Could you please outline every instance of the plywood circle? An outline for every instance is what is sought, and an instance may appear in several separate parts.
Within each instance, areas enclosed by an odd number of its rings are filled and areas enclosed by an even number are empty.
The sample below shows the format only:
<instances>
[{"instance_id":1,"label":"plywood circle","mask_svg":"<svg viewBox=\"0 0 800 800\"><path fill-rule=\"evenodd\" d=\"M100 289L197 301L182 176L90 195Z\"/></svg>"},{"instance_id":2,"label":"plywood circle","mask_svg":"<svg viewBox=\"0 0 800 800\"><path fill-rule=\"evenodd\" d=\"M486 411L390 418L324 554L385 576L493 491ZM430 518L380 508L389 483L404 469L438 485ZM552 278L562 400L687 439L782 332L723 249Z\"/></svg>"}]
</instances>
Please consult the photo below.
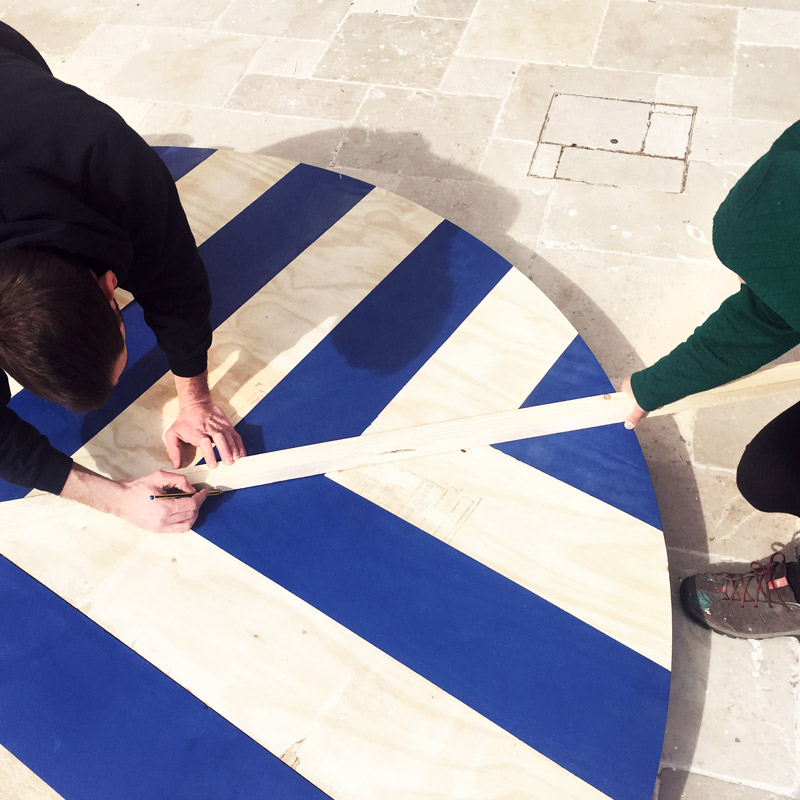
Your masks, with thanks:
<instances>
[{"instance_id":1,"label":"plywood circle","mask_svg":"<svg viewBox=\"0 0 800 800\"><path fill-rule=\"evenodd\" d=\"M175 537L145 533L116 519L49 496L25 498L16 487L0 485L0 785L17 787L8 795L83 800L282 798L386 799L441 798L650 798L658 767L668 701L671 627L666 557L652 486L634 435L618 425L240 490L207 501L195 531ZM174 176L211 279L215 335L209 363L215 393L236 420L250 453L606 392L612 388L599 365L564 317L522 274L471 235L412 202L339 174L268 157L188 148L158 149ZM18 392L11 406L81 462L118 479L168 467L161 436L175 414L174 387L135 301L123 309L131 349L129 366L108 407L79 418Z\"/></svg>"}]
</instances>

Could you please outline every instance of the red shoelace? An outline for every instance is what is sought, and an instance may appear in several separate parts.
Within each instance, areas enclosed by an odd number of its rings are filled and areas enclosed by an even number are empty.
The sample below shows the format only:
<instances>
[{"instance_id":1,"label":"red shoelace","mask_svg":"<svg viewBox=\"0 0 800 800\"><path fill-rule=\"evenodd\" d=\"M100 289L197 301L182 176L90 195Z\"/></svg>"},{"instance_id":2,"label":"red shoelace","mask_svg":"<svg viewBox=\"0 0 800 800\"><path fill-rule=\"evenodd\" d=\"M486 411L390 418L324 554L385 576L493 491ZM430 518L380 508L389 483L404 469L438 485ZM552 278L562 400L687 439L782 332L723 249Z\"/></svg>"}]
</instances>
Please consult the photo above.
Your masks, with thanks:
<instances>
[{"instance_id":1,"label":"red shoelace","mask_svg":"<svg viewBox=\"0 0 800 800\"><path fill-rule=\"evenodd\" d=\"M773 600L770 592L788 584L784 578L776 582L772 580L775 569L786 561L785 555L781 552L773 554L766 564L759 561L751 562L751 572L740 574L724 574L725 580L722 590L731 605L735 599L739 599L742 607L746 600L753 600L756 608L761 596L772 608ZM789 608L781 596L776 594L776 598L784 607ZM748 597L748 590L754 589L754 596Z\"/></svg>"}]
</instances>

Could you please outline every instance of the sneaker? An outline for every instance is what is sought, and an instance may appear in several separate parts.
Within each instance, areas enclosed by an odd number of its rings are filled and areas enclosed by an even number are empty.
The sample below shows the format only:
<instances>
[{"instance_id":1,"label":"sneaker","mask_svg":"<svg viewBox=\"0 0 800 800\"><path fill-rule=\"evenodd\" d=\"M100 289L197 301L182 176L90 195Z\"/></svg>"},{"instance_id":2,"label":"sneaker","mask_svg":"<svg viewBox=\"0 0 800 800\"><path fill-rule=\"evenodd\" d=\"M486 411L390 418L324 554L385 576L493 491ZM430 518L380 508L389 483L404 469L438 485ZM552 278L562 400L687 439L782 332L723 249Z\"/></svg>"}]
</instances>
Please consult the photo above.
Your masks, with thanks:
<instances>
[{"instance_id":1,"label":"sneaker","mask_svg":"<svg viewBox=\"0 0 800 800\"><path fill-rule=\"evenodd\" d=\"M680 593L682 604L687 613L701 624L717 632L740 638L768 638L782 636L800 636L800 603L793 587L800 587L800 565L796 562L787 562L784 554L778 551L765 562L753 561L748 572L736 573L726 572L697 574L686 578L681 584Z\"/></svg>"}]
</instances>

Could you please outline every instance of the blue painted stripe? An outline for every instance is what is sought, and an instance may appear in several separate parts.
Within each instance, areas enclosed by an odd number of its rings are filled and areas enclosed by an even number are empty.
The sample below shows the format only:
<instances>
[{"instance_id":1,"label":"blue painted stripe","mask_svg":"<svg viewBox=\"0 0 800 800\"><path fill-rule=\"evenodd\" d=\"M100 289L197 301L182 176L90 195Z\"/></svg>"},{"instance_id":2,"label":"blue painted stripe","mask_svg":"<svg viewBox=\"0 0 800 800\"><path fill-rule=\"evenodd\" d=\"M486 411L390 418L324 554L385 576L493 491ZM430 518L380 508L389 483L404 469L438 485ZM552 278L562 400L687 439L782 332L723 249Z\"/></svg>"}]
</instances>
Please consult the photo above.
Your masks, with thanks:
<instances>
[{"instance_id":1,"label":"blue painted stripe","mask_svg":"<svg viewBox=\"0 0 800 800\"><path fill-rule=\"evenodd\" d=\"M321 169L300 165L203 244L200 251L208 271L213 301L211 325L217 327L363 198L373 188L367 184ZM144 322L139 304L131 303L123 311L129 350L128 365L109 401L103 408L83 415L76 415L23 391L14 397L9 406L48 437L54 446L67 453L73 453L116 417L168 370L166 359L156 344L154 336ZM27 490L0 481L0 500L22 497Z\"/></svg>"},{"instance_id":2,"label":"blue painted stripe","mask_svg":"<svg viewBox=\"0 0 800 800\"><path fill-rule=\"evenodd\" d=\"M644 785L651 789L661 750L670 674L659 666L529 592L353 494L321 478L241 491L210 504L198 529L205 536L371 642L594 785L621 798L642 798ZM442 224L237 426L253 453L268 447L287 447L360 433L510 268L498 255L447 222Z\"/></svg>"},{"instance_id":3,"label":"blue painted stripe","mask_svg":"<svg viewBox=\"0 0 800 800\"><path fill-rule=\"evenodd\" d=\"M425 363L511 268L510 264L481 242L449 222L443 222L410 254L248 415L238 429L251 453L360 434L417 371Z\"/></svg>"},{"instance_id":4,"label":"blue painted stripe","mask_svg":"<svg viewBox=\"0 0 800 800\"><path fill-rule=\"evenodd\" d=\"M496 445L497 449L660 529L661 523L657 502L645 460L635 434L617 424ZM616 391L582 338L577 337L565 351L525 401L523 407L555 402Z\"/></svg>"},{"instance_id":5,"label":"blue painted stripe","mask_svg":"<svg viewBox=\"0 0 800 800\"><path fill-rule=\"evenodd\" d=\"M267 797L318 800L328 797L274 756L128 648L4 558L0 559L0 743L67 800L262 800Z\"/></svg>"},{"instance_id":6,"label":"blue painted stripe","mask_svg":"<svg viewBox=\"0 0 800 800\"><path fill-rule=\"evenodd\" d=\"M216 149L161 146L156 146L152 148L164 162L175 182L182 178L217 150Z\"/></svg>"},{"instance_id":7,"label":"blue painted stripe","mask_svg":"<svg viewBox=\"0 0 800 800\"><path fill-rule=\"evenodd\" d=\"M584 780L618 800L640 800L651 795L659 762L669 693L668 671L474 560L321 476L240 491L207 501L200 534L328 615ZM552 565L570 582L569 563ZM586 591L576 584L575 593Z\"/></svg>"}]
</instances>

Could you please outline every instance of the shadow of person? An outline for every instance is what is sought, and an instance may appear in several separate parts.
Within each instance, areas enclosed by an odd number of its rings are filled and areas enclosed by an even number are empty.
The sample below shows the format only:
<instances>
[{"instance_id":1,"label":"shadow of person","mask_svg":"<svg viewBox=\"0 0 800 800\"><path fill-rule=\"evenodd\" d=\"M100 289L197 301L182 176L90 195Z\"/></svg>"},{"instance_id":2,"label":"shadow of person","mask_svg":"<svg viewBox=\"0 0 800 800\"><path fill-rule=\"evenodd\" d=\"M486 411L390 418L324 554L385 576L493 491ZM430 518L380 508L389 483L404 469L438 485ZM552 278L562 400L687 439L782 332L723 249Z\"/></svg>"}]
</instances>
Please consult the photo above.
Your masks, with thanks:
<instances>
[{"instance_id":1,"label":"shadow of person","mask_svg":"<svg viewBox=\"0 0 800 800\"><path fill-rule=\"evenodd\" d=\"M409 281L406 273L400 281L394 273L385 279L378 293L391 296L391 303L387 304L372 294L356 307L330 334L331 341L352 368L367 370L385 376L397 374L413 362L428 349L443 326L452 302L455 282L450 275L450 260L445 257L432 259L426 264L416 262L414 271L420 280Z\"/></svg>"},{"instance_id":2,"label":"shadow of person","mask_svg":"<svg viewBox=\"0 0 800 800\"><path fill-rule=\"evenodd\" d=\"M395 193L433 211L480 239L534 281L555 303L591 348L608 354L615 365L623 364L627 372L644 366L621 331L585 291L554 265L510 234L524 208L515 193L467 167L439 157L420 133L355 128L326 130L274 142L256 151L261 154L301 162L343 173ZM421 318L402 328L404 336L397 338L397 319L381 319L379 310L363 306L352 312L361 317L357 326L340 325L330 338L351 367L386 374L400 370L425 348L442 324L452 295L452 281L445 257L433 265L430 273L434 291L428 291L420 284L414 297L398 305L398 313L417 302ZM685 492L697 496L690 459L674 421L665 417L639 427L640 441L651 468L657 495L662 495L665 484L678 478ZM692 683L681 681L682 696L672 695L670 719L680 725L681 742L696 742L704 705L710 644L707 637L696 637L691 656ZM669 549L672 525L689 526L693 532L688 538L698 553L707 552L705 521L698 503L680 510L680 514L664 513L664 537ZM192 146L195 142L188 135L165 133L146 137L151 145ZM666 438L678 443L668 463L659 459ZM680 673L687 661L686 654L677 652L673 662L673 675ZM231 149L225 143L205 140L203 146ZM686 547L687 535L684 529L676 540ZM375 330L376 336L364 337L364 329Z\"/></svg>"}]
</instances>

